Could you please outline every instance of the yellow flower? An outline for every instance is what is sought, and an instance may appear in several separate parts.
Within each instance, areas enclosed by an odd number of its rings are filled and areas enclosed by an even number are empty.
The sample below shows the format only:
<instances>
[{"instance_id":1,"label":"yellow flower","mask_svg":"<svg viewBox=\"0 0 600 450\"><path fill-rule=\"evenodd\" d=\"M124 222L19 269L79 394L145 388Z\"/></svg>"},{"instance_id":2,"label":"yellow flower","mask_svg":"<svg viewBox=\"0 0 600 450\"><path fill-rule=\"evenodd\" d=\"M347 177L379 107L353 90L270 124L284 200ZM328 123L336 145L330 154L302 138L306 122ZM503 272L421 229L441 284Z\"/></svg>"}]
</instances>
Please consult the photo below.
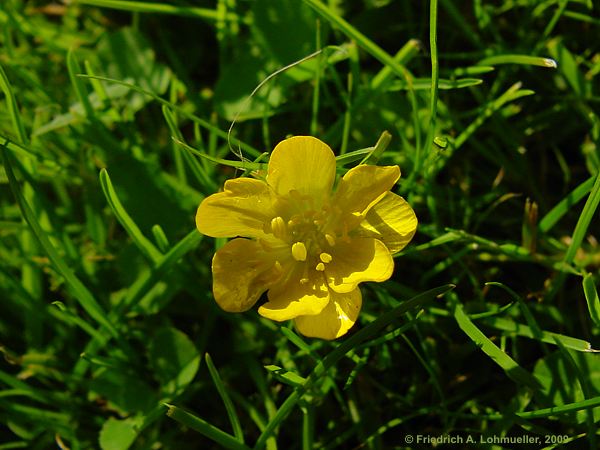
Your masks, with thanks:
<instances>
[{"instance_id":1,"label":"yellow flower","mask_svg":"<svg viewBox=\"0 0 600 450\"><path fill-rule=\"evenodd\" d=\"M410 241L416 230L417 220L412 208L400 197L390 191L401 175L398 166L380 166L360 165L349 170L340 180L334 193L336 166L335 154L325 143L313 137L299 136L287 139L278 144L271 154L266 180L239 178L226 181L224 191L205 198L199 206L196 217L196 226L201 233L214 237L244 237L233 239L215 253L212 263L214 297L221 308L230 312L241 312L250 309L264 292L268 290L268 301L258 308L259 315L277 321L294 319L297 330L305 336L332 339L342 336L354 325L363 301L358 284L367 281L385 281L391 276L394 266L391 254L399 251Z\"/></svg>"}]
</instances>

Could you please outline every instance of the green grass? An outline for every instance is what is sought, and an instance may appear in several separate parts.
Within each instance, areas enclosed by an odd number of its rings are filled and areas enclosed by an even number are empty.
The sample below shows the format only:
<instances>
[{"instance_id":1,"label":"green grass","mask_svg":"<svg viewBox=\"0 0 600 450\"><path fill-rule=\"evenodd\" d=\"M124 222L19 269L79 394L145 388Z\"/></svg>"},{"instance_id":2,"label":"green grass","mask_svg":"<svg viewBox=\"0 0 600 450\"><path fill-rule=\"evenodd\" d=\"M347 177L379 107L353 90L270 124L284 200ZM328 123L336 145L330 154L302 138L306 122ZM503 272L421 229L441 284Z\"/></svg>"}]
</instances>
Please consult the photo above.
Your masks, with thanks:
<instances>
[{"instance_id":1,"label":"green grass","mask_svg":"<svg viewBox=\"0 0 600 450\"><path fill-rule=\"evenodd\" d=\"M537 448L597 448L600 408L600 301L598 295L600 275L600 92L600 9L590 0L424 2L284 0L151 1L75 0L68 2L4 0L0 10L0 449L99 448L103 450L215 448L248 449L427 448L406 442L406 436L539 437ZM221 312L211 295L211 256L224 241L203 237L195 230L194 215L200 200L218 190L226 179L265 169L271 148L288 135L314 134L336 150L339 174L362 162L401 166L403 176L396 189L414 207L420 224L414 240L396 259L395 275L386 283L361 285L364 301L360 320L347 336L331 343L302 337L289 325L266 321L253 310L238 315ZM474 448L534 448L524 444L476 444Z\"/></svg>"}]
</instances>

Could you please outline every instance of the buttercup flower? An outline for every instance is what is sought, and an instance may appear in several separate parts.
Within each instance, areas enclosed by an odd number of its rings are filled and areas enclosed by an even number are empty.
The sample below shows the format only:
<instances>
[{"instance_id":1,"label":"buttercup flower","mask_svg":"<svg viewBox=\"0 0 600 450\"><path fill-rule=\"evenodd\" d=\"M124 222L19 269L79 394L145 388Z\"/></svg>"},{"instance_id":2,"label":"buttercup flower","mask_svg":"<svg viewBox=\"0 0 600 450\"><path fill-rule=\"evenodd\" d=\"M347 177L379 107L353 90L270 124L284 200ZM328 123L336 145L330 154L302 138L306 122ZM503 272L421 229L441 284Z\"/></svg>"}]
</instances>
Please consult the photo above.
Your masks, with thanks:
<instances>
[{"instance_id":1,"label":"buttercup flower","mask_svg":"<svg viewBox=\"0 0 600 450\"><path fill-rule=\"evenodd\" d=\"M306 336L333 340L343 335L355 324L363 301L358 284L367 281L385 282L391 275L395 266L391 254L399 251L410 241L416 230L417 220L413 210L402 198L390 191L400 176L399 166L359 165L349 170L340 180L334 192L336 165L334 153L325 143L313 137L299 136L280 141L271 154L266 180L239 178L226 181L224 191L205 198L199 206L196 217L197 228L203 234L214 237L235 237L215 253L212 263L214 298L221 308L230 312L241 312L250 309L266 290L268 301L258 308L259 315L277 321L294 320L297 331Z\"/></svg>"}]
</instances>

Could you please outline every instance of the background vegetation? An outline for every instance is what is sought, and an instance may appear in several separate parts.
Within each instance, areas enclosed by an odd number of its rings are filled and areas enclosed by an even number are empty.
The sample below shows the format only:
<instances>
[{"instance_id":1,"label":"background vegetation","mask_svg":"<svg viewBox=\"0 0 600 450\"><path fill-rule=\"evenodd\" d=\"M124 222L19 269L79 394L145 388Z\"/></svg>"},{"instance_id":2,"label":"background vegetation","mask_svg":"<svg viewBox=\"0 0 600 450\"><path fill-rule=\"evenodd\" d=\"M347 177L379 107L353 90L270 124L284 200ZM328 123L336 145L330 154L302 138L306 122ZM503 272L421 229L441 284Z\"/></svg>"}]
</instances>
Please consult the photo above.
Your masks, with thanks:
<instances>
[{"instance_id":1,"label":"background vegetation","mask_svg":"<svg viewBox=\"0 0 600 450\"><path fill-rule=\"evenodd\" d=\"M0 6L0 144L3 154L0 182L0 449L92 448L113 449L260 448L305 449L421 447L405 440L410 435L529 436L541 438L534 447L597 448L600 411L600 359L589 348L599 348L600 305L597 292L600 263L598 204L600 200L599 9L591 0L413 1L221 0L215 1L3 0ZM194 231L194 211L203 197L217 191L225 179L243 174L267 161L270 148L290 134L313 134L336 148L342 173L368 155L384 130L393 138L385 151L372 154L370 161L401 166L404 175L396 191L408 199L421 222L415 239L397 259L395 275L387 283L363 285L364 307L358 324L348 336L336 342L302 339L290 328L261 319L255 311L237 315L221 312L211 297L210 261L218 242ZM281 68L309 56L319 48L322 52L268 79ZM238 115L229 147L226 131ZM250 101L250 93L266 80Z\"/></svg>"}]
</instances>

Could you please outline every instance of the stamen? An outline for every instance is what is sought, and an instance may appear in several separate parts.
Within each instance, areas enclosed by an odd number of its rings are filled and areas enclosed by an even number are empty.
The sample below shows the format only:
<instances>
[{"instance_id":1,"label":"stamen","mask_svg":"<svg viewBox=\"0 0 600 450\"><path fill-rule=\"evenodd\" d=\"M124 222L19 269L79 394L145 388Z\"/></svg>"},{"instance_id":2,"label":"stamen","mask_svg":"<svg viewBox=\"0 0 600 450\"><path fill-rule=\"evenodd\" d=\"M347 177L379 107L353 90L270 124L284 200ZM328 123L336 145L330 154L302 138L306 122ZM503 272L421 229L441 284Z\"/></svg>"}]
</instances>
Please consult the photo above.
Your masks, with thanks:
<instances>
[{"instance_id":1,"label":"stamen","mask_svg":"<svg viewBox=\"0 0 600 450\"><path fill-rule=\"evenodd\" d=\"M285 222L281 216L277 216L271 220L271 228L274 236L280 239L284 239L287 235L287 227Z\"/></svg>"},{"instance_id":2,"label":"stamen","mask_svg":"<svg viewBox=\"0 0 600 450\"><path fill-rule=\"evenodd\" d=\"M326 235L325 233L325 238L328 244L333 247L334 246L335 246L336 241L334 235L327 233Z\"/></svg>"},{"instance_id":3,"label":"stamen","mask_svg":"<svg viewBox=\"0 0 600 450\"><path fill-rule=\"evenodd\" d=\"M329 263L332 261L332 257L329 253L325 253L325 252L319 255L320 260L324 263Z\"/></svg>"},{"instance_id":4,"label":"stamen","mask_svg":"<svg viewBox=\"0 0 600 450\"><path fill-rule=\"evenodd\" d=\"M325 270L325 265L321 262L320 262L316 265L315 269L318 271L322 271L321 272Z\"/></svg>"},{"instance_id":5,"label":"stamen","mask_svg":"<svg viewBox=\"0 0 600 450\"><path fill-rule=\"evenodd\" d=\"M307 255L307 250L305 244L301 242L297 242L292 245L292 250L291 248L293 258L297 261L306 261Z\"/></svg>"},{"instance_id":6,"label":"stamen","mask_svg":"<svg viewBox=\"0 0 600 450\"><path fill-rule=\"evenodd\" d=\"M306 284L310 281L309 278L304 278L304 277L300 279L300 284L304 285Z\"/></svg>"}]
</instances>

